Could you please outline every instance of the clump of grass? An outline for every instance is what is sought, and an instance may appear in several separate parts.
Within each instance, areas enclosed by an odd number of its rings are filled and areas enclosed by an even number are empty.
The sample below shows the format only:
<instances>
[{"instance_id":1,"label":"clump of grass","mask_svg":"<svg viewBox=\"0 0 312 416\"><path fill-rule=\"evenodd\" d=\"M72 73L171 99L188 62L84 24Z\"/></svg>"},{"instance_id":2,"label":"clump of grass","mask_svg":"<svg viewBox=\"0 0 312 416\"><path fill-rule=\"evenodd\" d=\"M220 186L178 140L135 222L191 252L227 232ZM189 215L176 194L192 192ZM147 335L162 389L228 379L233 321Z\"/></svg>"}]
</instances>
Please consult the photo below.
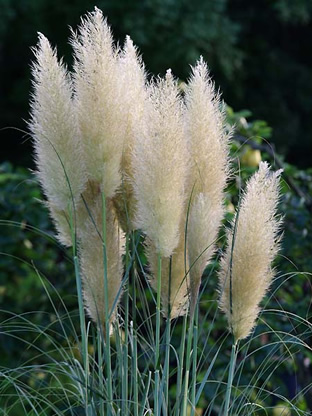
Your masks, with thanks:
<instances>
[{"instance_id":1,"label":"clump of grass","mask_svg":"<svg viewBox=\"0 0 312 416\"><path fill-rule=\"evenodd\" d=\"M271 264L278 251L280 222L277 216L280 171L272 173L264 162L246 185L220 264L219 277L219 301L214 279L219 256L212 262L224 213L225 188L230 176L229 140L231 133L227 131L221 101L208 74L207 66L201 57L195 66L183 97L170 70L161 78L147 80L143 63L129 36L122 51L114 45L110 29L100 10L96 9L83 18L77 34L73 32L74 71L70 75L42 34L35 52L32 116L29 123L34 142L38 176L62 244L72 245L79 307L79 336L76 330L77 316L71 316L62 301L62 312L51 302L56 319L46 327L35 326L27 316L8 316L2 324L4 334L22 340L22 331L33 331L36 335L32 348L36 348L36 337L46 338L51 348L49 352L39 348L37 359L41 364L24 363L13 369L1 369L1 392L6 398L4 414L11 414L18 408L30 415L154 415L248 415L268 414L276 396L297 415L307 415L309 411L300 409L297 396L291 401L270 385L270 375L299 350L311 350L306 341L311 332L311 325L307 320L278 311L280 319L287 318L293 325L287 333L269 327L260 335L253 333L257 316L265 323L259 304L270 285L273 275ZM244 372L265 350L267 355L255 367L251 379L244 378ZM226 314L234 342L217 314L219 305ZM253 350L253 345L263 334L270 340ZM34 384L24 382L29 373L37 374ZM202 281L202 274L210 262L210 277ZM208 307L200 307L208 291L210 295ZM42 279L48 298L52 289ZM61 331L61 339L55 342L56 328Z\"/></svg>"}]
</instances>

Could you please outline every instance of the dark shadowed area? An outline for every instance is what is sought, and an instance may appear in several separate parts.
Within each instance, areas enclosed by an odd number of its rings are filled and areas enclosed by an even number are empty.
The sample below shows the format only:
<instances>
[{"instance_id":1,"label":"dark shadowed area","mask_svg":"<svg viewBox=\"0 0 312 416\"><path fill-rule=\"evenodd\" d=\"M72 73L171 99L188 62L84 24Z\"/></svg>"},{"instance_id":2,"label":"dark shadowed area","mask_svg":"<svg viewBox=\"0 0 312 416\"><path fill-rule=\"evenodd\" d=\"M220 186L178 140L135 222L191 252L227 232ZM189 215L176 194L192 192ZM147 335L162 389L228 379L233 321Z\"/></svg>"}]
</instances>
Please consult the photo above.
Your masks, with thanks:
<instances>
[{"instance_id":1,"label":"dark shadowed area","mask_svg":"<svg viewBox=\"0 0 312 416\"><path fill-rule=\"evenodd\" d=\"M250 2L246 0L192 0L132 0L99 0L96 4L106 15L117 39L122 43L126 34L130 34L142 53L148 70L153 74L162 74L170 66L175 75L186 81L189 73L189 62L195 63L200 55L207 61L217 85L222 90L225 101L236 110L250 109L254 118L266 120L273 129L272 141L289 162L305 167L311 166L312 138L312 126L310 122L312 109L312 57L310 51L312 3L308 0L294 1L290 0L262 1ZM31 166L31 147L24 133L16 129L27 130L25 120L28 116L28 101L31 88L30 79L31 46L36 45L37 31L43 32L58 49L59 54L70 64L69 26L76 28L81 15L93 9L95 2L78 0L69 2L38 0L0 0L0 121L2 148L2 159L8 159L14 163Z\"/></svg>"}]
</instances>

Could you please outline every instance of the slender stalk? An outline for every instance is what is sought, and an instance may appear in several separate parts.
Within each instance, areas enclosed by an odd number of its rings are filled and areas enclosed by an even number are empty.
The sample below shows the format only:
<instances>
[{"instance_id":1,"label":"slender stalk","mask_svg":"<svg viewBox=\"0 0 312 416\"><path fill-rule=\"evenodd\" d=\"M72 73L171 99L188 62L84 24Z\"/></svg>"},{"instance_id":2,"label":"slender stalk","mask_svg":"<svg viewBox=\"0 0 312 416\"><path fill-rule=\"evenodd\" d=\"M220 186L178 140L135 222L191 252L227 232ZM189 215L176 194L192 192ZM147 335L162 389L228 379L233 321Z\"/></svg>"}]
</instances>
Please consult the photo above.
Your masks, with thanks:
<instances>
[{"instance_id":1,"label":"slender stalk","mask_svg":"<svg viewBox=\"0 0 312 416\"><path fill-rule=\"evenodd\" d=\"M133 355L132 368L133 386L134 396L133 400L134 412L134 416L138 416L139 412L138 403L138 383L137 348L137 336L135 332L137 327L136 322L136 292L135 269L135 252L136 248L134 231L131 234L131 244L132 262L130 272L132 287L132 308L133 330Z\"/></svg>"},{"instance_id":2,"label":"slender stalk","mask_svg":"<svg viewBox=\"0 0 312 416\"><path fill-rule=\"evenodd\" d=\"M160 314L161 306L160 308L161 302L161 265L162 267L161 260L161 256L162 255L158 254L157 267L157 294L156 315L156 338L155 359L155 369L159 369L160 339Z\"/></svg>"},{"instance_id":3,"label":"slender stalk","mask_svg":"<svg viewBox=\"0 0 312 416\"><path fill-rule=\"evenodd\" d=\"M187 406L188 390L189 372L189 370L186 370L185 381L183 396L183 404L181 416L186 416L187 414Z\"/></svg>"},{"instance_id":4,"label":"slender stalk","mask_svg":"<svg viewBox=\"0 0 312 416\"><path fill-rule=\"evenodd\" d=\"M145 413L145 408L148 398L150 386L151 378L151 374L152 374L149 370L148 379L148 380L146 384L144 397L141 403L141 409L140 416L144 416L144 414L147 415L147 413Z\"/></svg>"},{"instance_id":5,"label":"slender stalk","mask_svg":"<svg viewBox=\"0 0 312 416\"><path fill-rule=\"evenodd\" d=\"M186 336L187 320L187 315L183 315L183 323L182 330L180 347L179 352L179 361L177 379L176 403L176 410L175 415L179 416L180 403L182 388L183 373L184 365L185 343Z\"/></svg>"},{"instance_id":6,"label":"slender stalk","mask_svg":"<svg viewBox=\"0 0 312 416\"><path fill-rule=\"evenodd\" d=\"M159 370L156 370L155 372L155 376L154 393L154 416L159 416L159 410L160 412L159 403Z\"/></svg>"},{"instance_id":7,"label":"slender stalk","mask_svg":"<svg viewBox=\"0 0 312 416\"><path fill-rule=\"evenodd\" d=\"M128 347L129 337L128 333L129 325L129 275L128 277L125 292L125 339L123 345L123 366L122 389L122 414L125 415L128 413ZM129 247L130 249L130 242L131 234L126 235L126 271L128 270L130 265L131 259L130 252Z\"/></svg>"},{"instance_id":8,"label":"slender stalk","mask_svg":"<svg viewBox=\"0 0 312 416\"><path fill-rule=\"evenodd\" d=\"M102 394L104 389L103 376L103 364L102 345L102 334L99 328L98 329L97 334L97 338L98 358L98 367L99 387L100 391ZM104 407L104 402L102 398L100 398L100 409L99 407L100 412L100 416L105 416Z\"/></svg>"},{"instance_id":9,"label":"slender stalk","mask_svg":"<svg viewBox=\"0 0 312 416\"><path fill-rule=\"evenodd\" d=\"M103 246L103 251L104 273L104 286L105 322L105 358L106 364L107 386L108 399L107 408L107 415L110 416L111 414L113 396L112 393L112 386L111 363L110 338L110 328L109 313L110 313L108 305L108 276L107 267L106 238L106 201L104 193L102 191L102 224Z\"/></svg>"},{"instance_id":10,"label":"slender stalk","mask_svg":"<svg viewBox=\"0 0 312 416\"><path fill-rule=\"evenodd\" d=\"M172 255L169 261L169 278L168 295L167 304L168 314L166 322L166 328L165 347L165 351L164 374L164 381L163 383L165 392L164 393L165 404L166 412L168 415L169 407L169 375L170 353L170 342L171 320L171 306L170 302L171 296L171 289L172 267Z\"/></svg>"},{"instance_id":11,"label":"slender stalk","mask_svg":"<svg viewBox=\"0 0 312 416\"><path fill-rule=\"evenodd\" d=\"M119 400L120 397L121 399L122 393L122 380L124 375L123 372L123 361L122 344L120 326L118 321L117 325L114 325L114 333L116 345L116 366L117 364L115 375L115 379L117 382L117 375L118 373L118 378L121 382L118 382L116 387L115 389L115 393ZM118 401L114 403L118 406L118 412L120 412L121 411L120 406L122 406L122 401L118 400Z\"/></svg>"},{"instance_id":12,"label":"slender stalk","mask_svg":"<svg viewBox=\"0 0 312 416\"><path fill-rule=\"evenodd\" d=\"M79 314L81 335L81 348L83 364L84 372L85 383L85 387L84 404L87 412L88 406L88 376L89 372L88 357L88 342L86 330L86 322L85 318L81 277L80 273L79 260L77 256L77 248L76 227L75 214L72 210L72 206L70 203L69 207L69 211L70 225L73 253L74 266L78 299Z\"/></svg>"},{"instance_id":13,"label":"slender stalk","mask_svg":"<svg viewBox=\"0 0 312 416\"><path fill-rule=\"evenodd\" d=\"M134 411L134 416L138 416L139 414L138 393L138 377L137 372L138 374L137 354L137 335L133 333L133 365L132 369L133 373L134 393L133 403ZM133 331L134 333L134 328Z\"/></svg>"},{"instance_id":14,"label":"slender stalk","mask_svg":"<svg viewBox=\"0 0 312 416\"><path fill-rule=\"evenodd\" d=\"M75 254L74 259L74 264L76 280L77 291L78 297L79 313L80 321L81 335L82 339L81 341L82 355L84 371L85 381L85 398L84 396L85 403L85 407L87 410L88 404L88 360L87 353L88 355L87 344L87 338L85 322L85 318L83 302L81 275L80 277L79 264L78 258Z\"/></svg>"},{"instance_id":15,"label":"slender stalk","mask_svg":"<svg viewBox=\"0 0 312 416\"><path fill-rule=\"evenodd\" d=\"M191 416L195 415L196 406L195 401L196 403L196 386L197 364L197 354L198 332L198 303L197 301L195 312L195 321L193 333L193 344L192 365L192 379L191 400L191 405L192 403L191 412Z\"/></svg>"},{"instance_id":16,"label":"slender stalk","mask_svg":"<svg viewBox=\"0 0 312 416\"><path fill-rule=\"evenodd\" d=\"M170 316L168 316L166 324L166 340L165 353L164 374L164 381L165 395L164 393L165 399L165 405L167 410L167 414L168 414L169 408L169 369L170 359L169 361L170 355L170 339L171 323Z\"/></svg>"},{"instance_id":17,"label":"slender stalk","mask_svg":"<svg viewBox=\"0 0 312 416\"><path fill-rule=\"evenodd\" d=\"M228 416L229 415L230 401L232 387L233 383L234 373L237 357L237 342L233 342L232 347L230 360L230 364L228 378L226 391L225 402L224 411L223 416Z\"/></svg>"},{"instance_id":18,"label":"slender stalk","mask_svg":"<svg viewBox=\"0 0 312 416\"><path fill-rule=\"evenodd\" d=\"M186 368L185 383L183 395L182 414L182 416L184 416L187 414L187 410L188 392L189 377L191 362L191 358L194 352L195 351L192 352L193 331L194 325L194 312L190 317L190 324L188 332L187 342L186 357Z\"/></svg>"}]
</instances>

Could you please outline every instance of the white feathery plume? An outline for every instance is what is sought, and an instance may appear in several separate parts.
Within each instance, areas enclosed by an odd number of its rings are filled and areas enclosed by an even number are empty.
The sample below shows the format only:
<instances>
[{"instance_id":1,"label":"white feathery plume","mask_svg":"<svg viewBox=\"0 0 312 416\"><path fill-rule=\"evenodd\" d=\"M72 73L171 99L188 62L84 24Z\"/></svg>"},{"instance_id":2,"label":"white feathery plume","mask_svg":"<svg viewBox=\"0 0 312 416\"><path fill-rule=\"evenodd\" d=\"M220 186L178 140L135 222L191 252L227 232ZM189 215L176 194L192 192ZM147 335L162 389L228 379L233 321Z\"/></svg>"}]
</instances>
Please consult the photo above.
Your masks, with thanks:
<instances>
[{"instance_id":1,"label":"white feathery plume","mask_svg":"<svg viewBox=\"0 0 312 416\"><path fill-rule=\"evenodd\" d=\"M102 231L102 203L100 194L93 205L90 213L90 217L81 231L80 236L79 256L81 264L84 296L87 311L92 319L96 323L100 322L104 329L107 318L105 314L104 270L104 261ZM122 261L122 256L124 252L123 238L123 234L119 229L118 223L112 202L106 199L106 231L107 235L106 248L107 270L108 294L108 310L110 314L110 322L112 323L116 316L116 307L113 311L114 302L118 303L121 292L120 288L122 283L123 268Z\"/></svg>"},{"instance_id":2,"label":"white feathery plume","mask_svg":"<svg viewBox=\"0 0 312 416\"><path fill-rule=\"evenodd\" d=\"M133 154L134 178L134 191L137 203L136 226L142 229L152 241L161 257L170 257L179 241L179 227L184 210L185 194L185 185L188 162L188 153L184 134L183 117L183 108L178 89L177 83L173 78L171 71L167 71L165 79L159 78L150 88L150 97L145 107L145 118L140 137L135 142Z\"/></svg>"},{"instance_id":3,"label":"white feathery plume","mask_svg":"<svg viewBox=\"0 0 312 416\"><path fill-rule=\"evenodd\" d=\"M125 113L126 128L124 138L124 143L121 167L122 179L122 184L115 197L114 202L121 226L126 232L134 229L133 221L135 209L135 204L132 185L133 179L133 168L132 153L135 140L139 137L142 127L145 104L147 100L146 77L142 59L138 54L137 49L129 36L127 36L124 47L119 59L120 71L120 82L122 85Z\"/></svg>"},{"instance_id":4,"label":"white feathery plume","mask_svg":"<svg viewBox=\"0 0 312 416\"><path fill-rule=\"evenodd\" d=\"M70 78L62 61L58 62L56 50L51 48L49 41L40 33L39 40L34 52L36 59L32 67L34 93L31 102L31 118L28 124L34 141L38 177L44 193L48 201L47 203L57 228L59 240L66 245L71 245L70 220L70 210L74 218L74 211L81 202L80 195L84 188L86 180L86 175L82 155L81 142L77 125L77 121L72 100L72 87Z\"/></svg>"},{"instance_id":5,"label":"white feathery plume","mask_svg":"<svg viewBox=\"0 0 312 416\"><path fill-rule=\"evenodd\" d=\"M113 41L110 29L100 10L95 7L95 11L83 18L77 34L73 33L71 41L74 51L74 75L75 103L77 111L79 127L82 136L84 156L89 180L99 184L101 191L108 197L113 197L121 181L120 167L125 129L125 116L117 53L113 46Z\"/></svg>"},{"instance_id":6,"label":"white feathery plume","mask_svg":"<svg viewBox=\"0 0 312 416\"><path fill-rule=\"evenodd\" d=\"M191 158L191 171L189 179L189 187L188 196L191 200L188 222L188 233L187 237L190 267L191 312L194 308L197 300L202 274L215 251L215 244L224 213L224 190L229 174L229 140L230 134L225 131L225 114L218 94L216 94L213 82L209 77L207 65L201 58L192 70L192 75L186 88L185 98L186 106L186 129Z\"/></svg>"},{"instance_id":7,"label":"white feathery plume","mask_svg":"<svg viewBox=\"0 0 312 416\"><path fill-rule=\"evenodd\" d=\"M269 166L266 162L261 162L257 171L248 182L238 210L232 223L232 228L228 232L228 245L221 262L221 268L219 274L220 308L226 314L230 329L236 341L247 337L252 330L259 312L259 304L271 284L274 274L272 267L272 262L278 253L280 240L279 232L281 224L281 219L277 214L277 205L279 200L280 178L282 170L271 172Z\"/></svg>"}]
</instances>

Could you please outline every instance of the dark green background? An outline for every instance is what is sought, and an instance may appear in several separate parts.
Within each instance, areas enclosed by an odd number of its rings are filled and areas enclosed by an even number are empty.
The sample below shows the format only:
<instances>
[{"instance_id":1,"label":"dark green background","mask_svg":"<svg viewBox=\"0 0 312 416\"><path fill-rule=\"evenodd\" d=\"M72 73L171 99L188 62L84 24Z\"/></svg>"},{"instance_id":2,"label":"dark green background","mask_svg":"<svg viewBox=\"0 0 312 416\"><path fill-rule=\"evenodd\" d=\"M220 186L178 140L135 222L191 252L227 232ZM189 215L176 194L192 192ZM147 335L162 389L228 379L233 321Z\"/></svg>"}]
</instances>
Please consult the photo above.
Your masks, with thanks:
<instances>
[{"instance_id":1,"label":"dark green background","mask_svg":"<svg viewBox=\"0 0 312 416\"><path fill-rule=\"evenodd\" d=\"M188 77L189 67L202 54L209 65L211 72L227 103L237 110L244 108L250 109L256 119L265 119L273 128L272 142L276 143L278 152L283 153L288 161L302 167L311 166L312 134L312 65L311 43L312 27L311 21L312 9L311 0L117 0L97 0L96 5L103 10L113 28L115 38L122 42L126 34L130 34L142 52L148 71L153 74L162 73L170 66L177 76L183 79ZM38 0L0 0L0 122L2 145L2 158L31 167L31 147L29 143L20 145L27 137L11 127L26 130L25 120L28 116L28 99L31 86L29 65L32 58L30 47L36 44L36 31L42 31L70 64L71 51L68 45L69 25L76 28L81 15L93 9L95 2L87 0L58 1Z\"/></svg>"}]
</instances>

